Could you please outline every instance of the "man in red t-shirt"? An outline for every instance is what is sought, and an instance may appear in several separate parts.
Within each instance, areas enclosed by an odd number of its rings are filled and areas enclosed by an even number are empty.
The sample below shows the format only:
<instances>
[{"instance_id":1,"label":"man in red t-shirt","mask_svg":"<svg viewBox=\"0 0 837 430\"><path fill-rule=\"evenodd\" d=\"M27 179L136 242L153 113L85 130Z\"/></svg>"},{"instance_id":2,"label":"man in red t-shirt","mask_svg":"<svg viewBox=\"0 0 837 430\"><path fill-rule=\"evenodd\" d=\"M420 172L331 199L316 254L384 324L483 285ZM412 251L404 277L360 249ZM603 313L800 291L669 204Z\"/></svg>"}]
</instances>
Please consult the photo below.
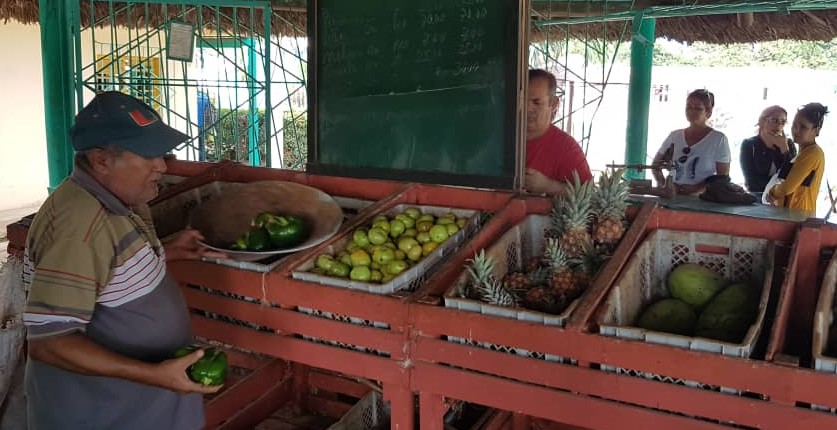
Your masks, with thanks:
<instances>
[{"instance_id":1,"label":"man in red t-shirt","mask_svg":"<svg viewBox=\"0 0 837 430\"><path fill-rule=\"evenodd\" d=\"M557 84L554 74L541 69L530 69L529 74L528 95L525 188L529 192L561 195L565 193L565 183L573 180L573 171L577 172L581 181L592 181L592 175L584 154L579 145L572 136L557 128L552 123L557 110L559 98L556 94Z\"/></svg>"}]
</instances>

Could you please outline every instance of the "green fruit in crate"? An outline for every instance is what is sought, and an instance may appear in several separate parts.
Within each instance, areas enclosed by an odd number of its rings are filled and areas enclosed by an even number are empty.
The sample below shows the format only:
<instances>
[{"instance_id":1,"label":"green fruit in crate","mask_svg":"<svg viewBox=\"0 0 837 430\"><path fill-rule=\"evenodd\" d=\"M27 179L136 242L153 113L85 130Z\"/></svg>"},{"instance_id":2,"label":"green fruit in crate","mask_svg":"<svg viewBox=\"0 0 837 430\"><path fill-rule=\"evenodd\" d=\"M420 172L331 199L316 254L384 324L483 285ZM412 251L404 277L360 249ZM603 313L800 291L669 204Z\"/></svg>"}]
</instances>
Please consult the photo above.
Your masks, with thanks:
<instances>
[{"instance_id":1,"label":"green fruit in crate","mask_svg":"<svg viewBox=\"0 0 837 430\"><path fill-rule=\"evenodd\" d=\"M448 239L449 235L448 230L446 226L437 224L432 227L429 232L430 237L432 241L438 243L442 243Z\"/></svg>"},{"instance_id":2,"label":"green fruit in crate","mask_svg":"<svg viewBox=\"0 0 837 430\"><path fill-rule=\"evenodd\" d=\"M368 266L372 262L370 255L365 251L361 249L357 249L350 254L350 264L352 267L363 266Z\"/></svg>"},{"instance_id":3,"label":"green fruit in crate","mask_svg":"<svg viewBox=\"0 0 837 430\"><path fill-rule=\"evenodd\" d=\"M422 256L425 257L429 255L431 253L438 247L439 243L431 241L430 242L424 243L422 246Z\"/></svg>"},{"instance_id":4,"label":"green fruit in crate","mask_svg":"<svg viewBox=\"0 0 837 430\"><path fill-rule=\"evenodd\" d=\"M445 226L447 230L449 236L453 236L455 234L459 232L460 228L455 224L447 224Z\"/></svg>"},{"instance_id":5,"label":"green fruit in crate","mask_svg":"<svg viewBox=\"0 0 837 430\"><path fill-rule=\"evenodd\" d=\"M382 279L383 275L381 271L380 270L376 270L372 269L371 272L370 281L373 282L380 282Z\"/></svg>"},{"instance_id":6,"label":"green fruit in crate","mask_svg":"<svg viewBox=\"0 0 837 430\"><path fill-rule=\"evenodd\" d=\"M421 214L418 219L418 222L428 221L435 224L435 218L432 214L426 213L425 214Z\"/></svg>"},{"instance_id":7,"label":"green fruit in crate","mask_svg":"<svg viewBox=\"0 0 837 430\"><path fill-rule=\"evenodd\" d=\"M666 298L649 305L636 322L636 326L647 330L656 331L687 336L691 336L695 328L697 317L694 309L688 304L676 298Z\"/></svg>"},{"instance_id":8,"label":"green fruit in crate","mask_svg":"<svg viewBox=\"0 0 837 430\"><path fill-rule=\"evenodd\" d=\"M402 237L412 237L414 238L418 233L416 229L414 228L407 228L401 236Z\"/></svg>"},{"instance_id":9,"label":"green fruit in crate","mask_svg":"<svg viewBox=\"0 0 837 430\"><path fill-rule=\"evenodd\" d=\"M418 220L422 214L420 210L421 209L419 209L415 207L409 207L404 210L404 213L415 220Z\"/></svg>"},{"instance_id":10,"label":"green fruit in crate","mask_svg":"<svg viewBox=\"0 0 837 430\"><path fill-rule=\"evenodd\" d=\"M380 214L375 216L374 216L371 222L374 224L375 222L382 221L388 221L388 219L386 215Z\"/></svg>"},{"instance_id":11,"label":"green fruit in crate","mask_svg":"<svg viewBox=\"0 0 837 430\"><path fill-rule=\"evenodd\" d=\"M426 232L420 232L416 235L416 239L419 244L422 244L430 242L431 240L429 233L425 231Z\"/></svg>"},{"instance_id":12,"label":"green fruit in crate","mask_svg":"<svg viewBox=\"0 0 837 430\"><path fill-rule=\"evenodd\" d=\"M378 228L373 228L369 230L368 235L370 243L374 245L380 245L384 244L387 240L388 236L386 232Z\"/></svg>"},{"instance_id":13,"label":"green fruit in crate","mask_svg":"<svg viewBox=\"0 0 837 430\"><path fill-rule=\"evenodd\" d=\"M457 218L455 223L460 229L464 228L467 224L468 220L465 218Z\"/></svg>"},{"instance_id":14,"label":"green fruit in crate","mask_svg":"<svg viewBox=\"0 0 837 430\"><path fill-rule=\"evenodd\" d=\"M725 288L721 291L708 303L698 319L696 328L695 335L732 343L741 343L746 335L747 331L757 318L759 306L759 291L748 284L742 283L736 283Z\"/></svg>"},{"instance_id":15,"label":"green fruit in crate","mask_svg":"<svg viewBox=\"0 0 837 430\"><path fill-rule=\"evenodd\" d=\"M354 243L361 247L365 247L370 243L367 230L361 228L354 231L353 234L352 239Z\"/></svg>"},{"instance_id":16,"label":"green fruit in crate","mask_svg":"<svg viewBox=\"0 0 837 430\"><path fill-rule=\"evenodd\" d=\"M406 228L405 224L401 220L395 219L389 222L390 228L389 235L393 238L397 238L402 235Z\"/></svg>"},{"instance_id":17,"label":"green fruit in crate","mask_svg":"<svg viewBox=\"0 0 837 430\"><path fill-rule=\"evenodd\" d=\"M389 241L386 241L382 246L386 248L392 249L393 251L397 249L397 247L393 242Z\"/></svg>"},{"instance_id":18,"label":"green fruit in crate","mask_svg":"<svg viewBox=\"0 0 837 430\"><path fill-rule=\"evenodd\" d=\"M413 248L420 245L417 240L411 237L403 237L398 240L398 249L404 252L409 252Z\"/></svg>"},{"instance_id":19,"label":"green fruit in crate","mask_svg":"<svg viewBox=\"0 0 837 430\"><path fill-rule=\"evenodd\" d=\"M397 260L402 261L406 259L406 253L403 251L399 249L397 249L394 251L395 255L395 260Z\"/></svg>"},{"instance_id":20,"label":"green fruit in crate","mask_svg":"<svg viewBox=\"0 0 837 430\"><path fill-rule=\"evenodd\" d=\"M401 213L396 215L394 219L399 221L403 223L406 229L414 228L415 224L415 219L404 213Z\"/></svg>"},{"instance_id":21,"label":"green fruit in crate","mask_svg":"<svg viewBox=\"0 0 837 430\"><path fill-rule=\"evenodd\" d=\"M389 234L391 230L391 226L389 221L387 220L380 220L373 223L372 226L373 230L375 228L379 229L383 231L387 234Z\"/></svg>"},{"instance_id":22,"label":"green fruit in crate","mask_svg":"<svg viewBox=\"0 0 837 430\"><path fill-rule=\"evenodd\" d=\"M723 276L710 269L704 267L693 263L684 263L672 270L668 277L668 286L672 297L677 298L699 309L706 305L727 283Z\"/></svg>"},{"instance_id":23,"label":"green fruit in crate","mask_svg":"<svg viewBox=\"0 0 837 430\"><path fill-rule=\"evenodd\" d=\"M337 262L331 255L325 254L320 254L317 258L315 263L316 267L327 271L331 269L333 265Z\"/></svg>"},{"instance_id":24,"label":"green fruit in crate","mask_svg":"<svg viewBox=\"0 0 837 430\"><path fill-rule=\"evenodd\" d=\"M371 269L367 266L357 266L353 267L349 275L349 279L365 282L367 282L371 280L372 273Z\"/></svg>"},{"instance_id":25,"label":"green fruit in crate","mask_svg":"<svg viewBox=\"0 0 837 430\"><path fill-rule=\"evenodd\" d=\"M327 270L318 267L314 267L310 269L309 272L318 275L325 275L327 274Z\"/></svg>"},{"instance_id":26,"label":"green fruit in crate","mask_svg":"<svg viewBox=\"0 0 837 430\"><path fill-rule=\"evenodd\" d=\"M413 262L417 262L422 259L423 254L423 250L422 246L418 245L410 249L406 254L407 258L411 261Z\"/></svg>"},{"instance_id":27,"label":"green fruit in crate","mask_svg":"<svg viewBox=\"0 0 837 430\"><path fill-rule=\"evenodd\" d=\"M422 220L417 222L416 227L418 234L429 232L431 228L435 225L432 221L426 220Z\"/></svg>"},{"instance_id":28,"label":"green fruit in crate","mask_svg":"<svg viewBox=\"0 0 837 430\"><path fill-rule=\"evenodd\" d=\"M455 218L453 217L449 217L443 216L436 219L436 224L441 225L455 224Z\"/></svg>"},{"instance_id":29,"label":"green fruit in crate","mask_svg":"<svg viewBox=\"0 0 837 430\"><path fill-rule=\"evenodd\" d=\"M330 269L327 270L327 273L329 276L346 278L350 275L350 266L339 261L335 261L332 265Z\"/></svg>"},{"instance_id":30,"label":"green fruit in crate","mask_svg":"<svg viewBox=\"0 0 837 430\"><path fill-rule=\"evenodd\" d=\"M359 249L363 249L364 247L361 246L353 241L351 242L349 242L346 246L346 251L351 253L352 252Z\"/></svg>"},{"instance_id":31,"label":"green fruit in crate","mask_svg":"<svg viewBox=\"0 0 837 430\"><path fill-rule=\"evenodd\" d=\"M394 260L386 264L384 268L384 272L394 276L397 276L409 267L405 261Z\"/></svg>"},{"instance_id":32,"label":"green fruit in crate","mask_svg":"<svg viewBox=\"0 0 837 430\"><path fill-rule=\"evenodd\" d=\"M342 251L337 255L337 260L341 262L350 266L354 266L354 264L352 264L352 261L350 253L346 251Z\"/></svg>"},{"instance_id":33,"label":"green fruit in crate","mask_svg":"<svg viewBox=\"0 0 837 430\"><path fill-rule=\"evenodd\" d=\"M383 247L376 250L372 255L372 260L377 263L383 266L395 259L395 251L389 248Z\"/></svg>"}]
</instances>

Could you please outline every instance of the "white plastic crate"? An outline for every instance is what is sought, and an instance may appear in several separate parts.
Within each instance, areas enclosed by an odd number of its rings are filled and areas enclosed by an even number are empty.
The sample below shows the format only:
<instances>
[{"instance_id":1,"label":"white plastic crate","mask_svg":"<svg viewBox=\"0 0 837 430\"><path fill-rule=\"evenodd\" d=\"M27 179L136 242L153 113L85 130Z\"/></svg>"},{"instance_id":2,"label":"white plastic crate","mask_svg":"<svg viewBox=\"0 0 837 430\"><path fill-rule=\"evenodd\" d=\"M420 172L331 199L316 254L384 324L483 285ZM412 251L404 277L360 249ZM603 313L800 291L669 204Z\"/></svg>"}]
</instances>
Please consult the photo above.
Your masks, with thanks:
<instances>
[{"instance_id":1,"label":"white plastic crate","mask_svg":"<svg viewBox=\"0 0 837 430\"><path fill-rule=\"evenodd\" d=\"M827 355L835 352L828 350L829 332L834 322L835 296L835 288L837 288L837 251L832 256L825 272L814 317L814 328L812 345L814 362L814 366L817 371L837 374L837 357ZM837 413L836 409L814 405L813 409L829 411L833 413Z\"/></svg>"},{"instance_id":2,"label":"white plastic crate","mask_svg":"<svg viewBox=\"0 0 837 430\"><path fill-rule=\"evenodd\" d=\"M299 280L327 285L364 291L376 294L390 294L402 289L415 290L445 257L456 252L466 240L478 230L480 221L479 213L475 210L410 204L400 204L383 213L391 217L401 212L408 207L417 207L424 213L440 216L449 213L455 214L457 218L467 218L468 222L462 229L442 243L428 255L388 282L380 284L327 276L309 272L315 265L317 255L324 253L334 255L345 249L351 240L353 232L347 232L326 248L297 266L292 273L292 277Z\"/></svg>"},{"instance_id":3,"label":"white plastic crate","mask_svg":"<svg viewBox=\"0 0 837 430\"><path fill-rule=\"evenodd\" d=\"M328 427L327 430L366 430L389 429L390 425L389 423L391 414L389 406L383 399L382 395L375 390L366 395L357 403L337 422Z\"/></svg>"},{"instance_id":4,"label":"white plastic crate","mask_svg":"<svg viewBox=\"0 0 837 430\"><path fill-rule=\"evenodd\" d=\"M652 232L634 253L617 279L602 305L603 311L598 319L599 331L603 335L737 357L749 357L761 332L773 277L774 243L769 240L728 235L659 229ZM761 289L759 307L756 320L749 328L741 344L734 344L706 338L685 336L648 330L632 326L646 306L652 302L670 296L666 280L671 270L682 263L698 263L722 275L730 282L749 281ZM603 365L601 369L667 382L737 394L737 390L712 386L708 384L612 366Z\"/></svg>"},{"instance_id":5,"label":"white plastic crate","mask_svg":"<svg viewBox=\"0 0 837 430\"><path fill-rule=\"evenodd\" d=\"M550 226L550 218L545 215L529 215L514 227L510 229L485 251L487 257L493 258L496 278L501 280L507 273L520 270L529 259L542 255L546 236ZM467 270L463 270L451 288L447 290L444 296L445 307L452 308L489 315L559 327L563 327L574 309L579 299L572 301L563 312L558 315L517 307L503 307L465 297L464 292L470 281ZM575 362L562 357L514 347L448 336L448 340L482 347L488 349L557 362Z\"/></svg>"}]
</instances>

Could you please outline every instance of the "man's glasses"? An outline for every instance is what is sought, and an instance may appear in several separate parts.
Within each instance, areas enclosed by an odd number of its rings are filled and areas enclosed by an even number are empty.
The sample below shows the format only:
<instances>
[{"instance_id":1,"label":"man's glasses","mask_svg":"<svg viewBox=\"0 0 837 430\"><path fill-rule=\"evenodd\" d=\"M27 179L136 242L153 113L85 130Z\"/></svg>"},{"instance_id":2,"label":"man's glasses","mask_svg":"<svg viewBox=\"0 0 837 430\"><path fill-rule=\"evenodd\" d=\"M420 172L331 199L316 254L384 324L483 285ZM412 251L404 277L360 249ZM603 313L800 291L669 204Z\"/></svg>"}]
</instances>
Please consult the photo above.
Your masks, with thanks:
<instances>
[{"instance_id":1,"label":"man's glasses","mask_svg":"<svg viewBox=\"0 0 837 430\"><path fill-rule=\"evenodd\" d=\"M685 163L688 159L688 154L689 156L691 149L687 146L683 148L682 153L685 154L681 156L678 160L679 163Z\"/></svg>"}]
</instances>

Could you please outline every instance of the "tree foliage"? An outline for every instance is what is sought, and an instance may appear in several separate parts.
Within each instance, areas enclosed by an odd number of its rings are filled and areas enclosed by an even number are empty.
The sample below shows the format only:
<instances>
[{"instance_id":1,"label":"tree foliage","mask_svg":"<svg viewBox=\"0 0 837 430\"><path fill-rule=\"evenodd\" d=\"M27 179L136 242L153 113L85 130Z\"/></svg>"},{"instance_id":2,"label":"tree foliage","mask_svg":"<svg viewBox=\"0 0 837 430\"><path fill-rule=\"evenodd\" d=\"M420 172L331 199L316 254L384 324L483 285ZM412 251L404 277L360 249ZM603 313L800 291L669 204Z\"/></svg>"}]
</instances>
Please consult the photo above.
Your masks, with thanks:
<instances>
[{"instance_id":1,"label":"tree foliage","mask_svg":"<svg viewBox=\"0 0 837 430\"><path fill-rule=\"evenodd\" d=\"M837 70L837 39L830 41L807 41L783 40L755 43L743 43L722 45L699 42L688 44L680 43L661 38L656 40L654 52L654 66L663 66L768 67L788 67L827 70ZM588 64L630 64L630 44L625 42L606 42L599 40L584 40L554 41L538 43L532 50L533 59L542 61L548 64L554 62L563 63L566 56L580 56L586 59Z\"/></svg>"}]
</instances>

